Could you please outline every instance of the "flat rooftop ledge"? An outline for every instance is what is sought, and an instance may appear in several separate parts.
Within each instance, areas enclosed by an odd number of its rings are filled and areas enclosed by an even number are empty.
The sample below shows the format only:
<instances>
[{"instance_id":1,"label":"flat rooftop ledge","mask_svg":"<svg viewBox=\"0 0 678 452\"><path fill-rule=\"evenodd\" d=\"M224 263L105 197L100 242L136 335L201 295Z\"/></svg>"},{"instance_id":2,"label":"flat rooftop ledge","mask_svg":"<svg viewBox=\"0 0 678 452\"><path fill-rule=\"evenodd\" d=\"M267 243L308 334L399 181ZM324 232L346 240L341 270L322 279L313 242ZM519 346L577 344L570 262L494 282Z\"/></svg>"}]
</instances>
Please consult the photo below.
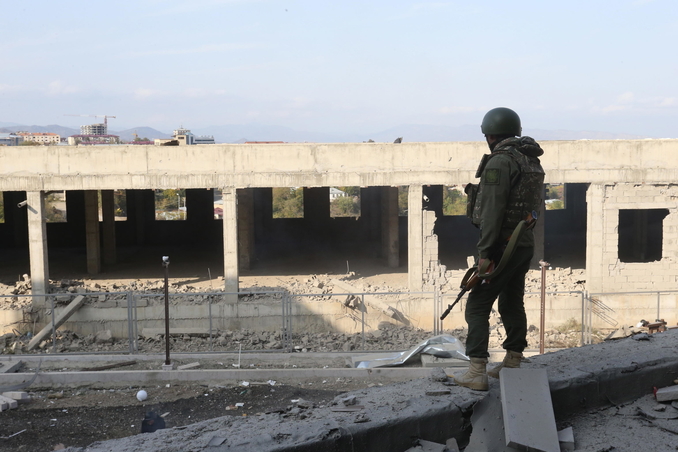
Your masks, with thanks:
<instances>
[{"instance_id":1,"label":"flat rooftop ledge","mask_svg":"<svg viewBox=\"0 0 678 452\"><path fill-rule=\"evenodd\" d=\"M456 437L463 445L468 437L468 424L472 406L486 394L452 386L448 395L427 396L426 391L449 388L428 378L419 378L411 381L351 392L365 408L356 412L332 412L329 407L313 409L305 420L286 420L275 414L239 418L227 417L206 421L183 428L162 430L153 435L142 435L96 443L86 448L88 452L144 450L148 451L189 450L205 448L214 437L225 438L223 444L209 448L216 451L292 451L299 452L323 450L330 451L404 451L418 438L444 443L449 437ZM648 341L637 341L631 338L536 356L525 367L547 369L556 419L579 411L629 401L652 392L652 388L671 385L678 376L678 330L651 335ZM492 389L498 387L498 380L491 380ZM337 369L322 369L336 375ZM68 449L81 452L86 449Z\"/></svg>"}]
</instances>

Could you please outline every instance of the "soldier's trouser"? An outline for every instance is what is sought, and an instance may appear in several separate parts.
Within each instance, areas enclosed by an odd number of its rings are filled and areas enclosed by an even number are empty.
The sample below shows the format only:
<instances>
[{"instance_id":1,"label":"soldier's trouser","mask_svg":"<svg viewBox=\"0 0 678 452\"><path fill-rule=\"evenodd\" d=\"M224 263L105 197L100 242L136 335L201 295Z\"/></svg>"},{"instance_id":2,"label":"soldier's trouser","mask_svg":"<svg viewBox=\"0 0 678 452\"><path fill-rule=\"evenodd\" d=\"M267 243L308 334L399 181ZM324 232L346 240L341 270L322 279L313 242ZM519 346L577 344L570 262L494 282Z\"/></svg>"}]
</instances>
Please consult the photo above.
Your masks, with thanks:
<instances>
[{"instance_id":1,"label":"soldier's trouser","mask_svg":"<svg viewBox=\"0 0 678 452\"><path fill-rule=\"evenodd\" d=\"M504 349L521 353L527 346L527 322L523 300L525 284L525 275L529 269L534 250L532 247L516 249L511 260L499 275L488 283L477 285L470 293L466 304L465 317L468 327L468 334L466 344L466 353L468 357L485 358L489 357L488 349L489 335L489 318L494 301L499 297L498 308L507 336L503 344Z\"/></svg>"}]
</instances>

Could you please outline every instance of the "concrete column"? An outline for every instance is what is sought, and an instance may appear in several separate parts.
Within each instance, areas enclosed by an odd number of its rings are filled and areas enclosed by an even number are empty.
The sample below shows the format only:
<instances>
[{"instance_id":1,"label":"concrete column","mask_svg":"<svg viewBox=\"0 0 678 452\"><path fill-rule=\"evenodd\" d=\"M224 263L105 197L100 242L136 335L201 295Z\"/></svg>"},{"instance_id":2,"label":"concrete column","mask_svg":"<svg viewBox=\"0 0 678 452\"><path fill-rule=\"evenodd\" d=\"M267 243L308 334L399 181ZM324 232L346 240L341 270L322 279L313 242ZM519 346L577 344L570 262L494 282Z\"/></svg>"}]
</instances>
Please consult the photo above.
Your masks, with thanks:
<instances>
[{"instance_id":1,"label":"concrete column","mask_svg":"<svg viewBox=\"0 0 678 452\"><path fill-rule=\"evenodd\" d=\"M103 237L103 258L104 264L109 265L115 264L117 260L116 251L115 211L114 192L113 190L101 190L103 221L102 229Z\"/></svg>"},{"instance_id":2,"label":"concrete column","mask_svg":"<svg viewBox=\"0 0 678 452\"><path fill-rule=\"evenodd\" d=\"M238 251L238 236L237 213L237 200L236 189L232 187L226 187L222 189L223 209L223 229L224 251L224 279L226 292L236 292L239 290Z\"/></svg>"},{"instance_id":3,"label":"concrete column","mask_svg":"<svg viewBox=\"0 0 678 452\"><path fill-rule=\"evenodd\" d=\"M539 268L539 261L545 258L545 224L546 220L545 209L545 203L542 201L538 215L538 220L534 228L534 237L535 243L534 254L531 265L533 269L535 268ZM542 199L545 199L545 190L546 186L544 184L542 191Z\"/></svg>"},{"instance_id":4,"label":"concrete column","mask_svg":"<svg viewBox=\"0 0 678 452\"><path fill-rule=\"evenodd\" d=\"M398 206L398 187L381 187L381 233L382 255L386 260L388 267L394 268L399 267L399 229Z\"/></svg>"},{"instance_id":5,"label":"concrete column","mask_svg":"<svg viewBox=\"0 0 678 452\"><path fill-rule=\"evenodd\" d=\"M237 217L238 239L238 261L240 269L250 269L254 254L254 199L252 189L237 189Z\"/></svg>"},{"instance_id":6,"label":"concrete column","mask_svg":"<svg viewBox=\"0 0 678 452\"><path fill-rule=\"evenodd\" d=\"M26 192L27 206L28 234L30 265L30 273L33 294L46 294L49 289L49 278L48 253L46 229L45 206L44 201L45 197L44 192ZM34 302L45 302L45 299L34 299Z\"/></svg>"},{"instance_id":7,"label":"concrete column","mask_svg":"<svg viewBox=\"0 0 678 452\"><path fill-rule=\"evenodd\" d=\"M370 242L376 242L380 237L380 230L382 225L381 214L381 197L382 187L367 187L360 190L360 200L361 208L360 219L361 221L367 229L367 237Z\"/></svg>"},{"instance_id":8,"label":"concrete column","mask_svg":"<svg viewBox=\"0 0 678 452\"><path fill-rule=\"evenodd\" d=\"M98 202L98 191L94 190L87 190L84 192L85 200L85 228L86 240L87 272L90 274L99 274L101 271L101 251L99 225Z\"/></svg>"},{"instance_id":9,"label":"concrete column","mask_svg":"<svg viewBox=\"0 0 678 452\"><path fill-rule=\"evenodd\" d=\"M586 274L587 288L589 292L598 292L603 291L603 279L604 257L603 259L605 240L605 211L604 207L605 185L599 184L591 184L588 188L586 197L587 205L586 266Z\"/></svg>"},{"instance_id":10,"label":"concrete column","mask_svg":"<svg viewBox=\"0 0 678 452\"><path fill-rule=\"evenodd\" d=\"M410 185L408 189L408 283L410 291L421 291L423 287L423 216L422 199L423 193L422 186L416 185Z\"/></svg>"}]
</instances>

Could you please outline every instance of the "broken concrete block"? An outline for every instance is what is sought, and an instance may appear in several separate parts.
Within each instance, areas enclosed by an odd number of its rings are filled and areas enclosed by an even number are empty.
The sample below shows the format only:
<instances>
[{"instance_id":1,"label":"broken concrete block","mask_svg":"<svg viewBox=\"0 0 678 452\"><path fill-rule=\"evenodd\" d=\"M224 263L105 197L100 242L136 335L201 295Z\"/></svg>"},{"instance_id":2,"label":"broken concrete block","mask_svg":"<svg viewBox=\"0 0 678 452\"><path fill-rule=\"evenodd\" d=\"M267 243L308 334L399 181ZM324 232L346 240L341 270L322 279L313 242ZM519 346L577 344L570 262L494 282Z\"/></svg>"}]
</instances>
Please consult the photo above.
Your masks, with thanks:
<instances>
[{"instance_id":1,"label":"broken concrete block","mask_svg":"<svg viewBox=\"0 0 678 452\"><path fill-rule=\"evenodd\" d=\"M22 361L16 361L18 362L10 363L3 363L3 364L0 368L0 373L10 373L17 372L19 368L22 364Z\"/></svg>"},{"instance_id":2,"label":"broken concrete block","mask_svg":"<svg viewBox=\"0 0 678 452\"><path fill-rule=\"evenodd\" d=\"M663 388L657 390L656 395L656 400L660 402L678 400L678 385L674 386L671 386Z\"/></svg>"},{"instance_id":3,"label":"broken concrete block","mask_svg":"<svg viewBox=\"0 0 678 452\"><path fill-rule=\"evenodd\" d=\"M0 400L0 412L5 411L9 409L9 405L7 402Z\"/></svg>"},{"instance_id":4,"label":"broken concrete block","mask_svg":"<svg viewBox=\"0 0 678 452\"><path fill-rule=\"evenodd\" d=\"M546 369L503 368L500 372L500 381L502 408L506 442L507 446L522 450L558 451L560 448Z\"/></svg>"},{"instance_id":5,"label":"broken concrete block","mask_svg":"<svg viewBox=\"0 0 678 452\"><path fill-rule=\"evenodd\" d=\"M13 409L17 408L18 404L18 403L16 400L0 395L0 402L8 403L9 409Z\"/></svg>"},{"instance_id":6,"label":"broken concrete block","mask_svg":"<svg viewBox=\"0 0 678 452\"><path fill-rule=\"evenodd\" d=\"M104 343L111 343L113 342L113 338L111 330L101 330L103 331L98 331L95 335L95 343L101 344Z\"/></svg>"},{"instance_id":7,"label":"broken concrete block","mask_svg":"<svg viewBox=\"0 0 678 452\"><path fill-rule=\"evenodd\" d=\"M457 442L455 438L451 438L446 441L446 446L448 451L451 452L459 452L459 447Z\"/></svg>"},{"instance_id":8,"label":"broken concrete block","mask_svg":"<svg viewBox=\"0 0 678 452\"><path fill-rule=\"evenodd\" d=\"M574 438L572 426L557 432L561 451L566 451L575 450Z\"/></svg>"},{"instance_id":9,"label":"broken concrete block","mask_svg":"<svg viewBox=\"0 0 678 452\"><path fill-rule=\"evenodd\" d=\"M183 365L177 367L177 370L185 370L198 367L200 366L200 363L198 362L193 362L195 363L191 363Z\"/></svg>"},{"instance_id":10,"label":"broken concrete block","mask_svg":"<svg viewBox=\"0 0 678 452\"><path fill-rule=\"evenodd\" d=\"M2 396L18 401L26 401L30 400L28 393L21 391L9 391L11 392L6 392L2 393Z\"/></svg>"}]
</instances>

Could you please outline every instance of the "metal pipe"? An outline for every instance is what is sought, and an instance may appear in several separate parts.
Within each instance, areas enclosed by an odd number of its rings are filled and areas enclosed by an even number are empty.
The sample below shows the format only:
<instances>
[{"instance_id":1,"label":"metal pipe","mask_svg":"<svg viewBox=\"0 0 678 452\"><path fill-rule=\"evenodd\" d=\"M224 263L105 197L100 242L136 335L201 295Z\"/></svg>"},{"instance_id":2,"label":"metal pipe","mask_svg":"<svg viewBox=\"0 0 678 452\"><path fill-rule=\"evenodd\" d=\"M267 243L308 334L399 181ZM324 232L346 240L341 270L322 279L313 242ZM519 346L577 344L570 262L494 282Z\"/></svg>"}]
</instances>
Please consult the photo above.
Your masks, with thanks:
<instances>
[{"instance_id":1,"label":"metal pipe","mask_svg":"<svg viewBox=\"0 0 678 452\"><path fill-rule=\"evenodd\" d=\"M551 265L544 260L540 260L539 263L541 267L541 298L540 321L540 354L543 354L545 349L544 345L545 313L545 286L546 268Z\"/></svg>"},{"instance_id":2,"label":"metal pipe","mask_svg":"<svg viewBox=\"0 0 678 452\"><path fill-rule=\"evenodd\" d=\"M163 266L165 270L164 283L165 309L165 334L166 356L165 365L171 365L170 356L170 343L169 320L169 308L168 285L168 277L169 256L163 256L162 258Z\"/></svg>"}]
</instances>

